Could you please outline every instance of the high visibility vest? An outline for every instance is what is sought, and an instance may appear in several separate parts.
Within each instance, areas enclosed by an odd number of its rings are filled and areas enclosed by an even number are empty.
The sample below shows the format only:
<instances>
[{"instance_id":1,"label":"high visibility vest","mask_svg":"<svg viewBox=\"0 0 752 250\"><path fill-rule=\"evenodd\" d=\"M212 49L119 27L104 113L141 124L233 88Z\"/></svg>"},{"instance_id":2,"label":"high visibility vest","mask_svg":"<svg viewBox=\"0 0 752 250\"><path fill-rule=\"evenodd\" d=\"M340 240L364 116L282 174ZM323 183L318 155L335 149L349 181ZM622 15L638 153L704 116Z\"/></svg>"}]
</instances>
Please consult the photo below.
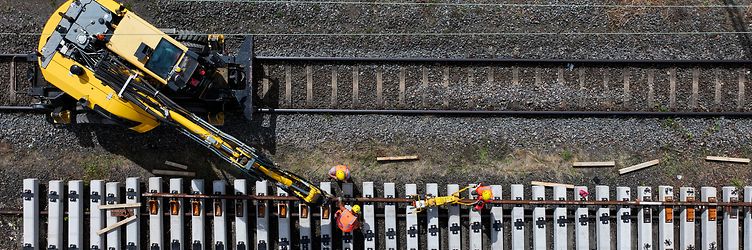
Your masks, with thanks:
<instances>
[{"instance_id":1,"label":"high visibility vest","mask_svg":"<svg viewBox=\"0 0 752 250\"><path fill-rule=\"evenodd\" d=\"M337 212L339 215L337 219L337 224L340 229L344 232L351 232L358 227L358 216L349 210L345 210L343 211L341 210Z\"/></svg>"}]
</instances>

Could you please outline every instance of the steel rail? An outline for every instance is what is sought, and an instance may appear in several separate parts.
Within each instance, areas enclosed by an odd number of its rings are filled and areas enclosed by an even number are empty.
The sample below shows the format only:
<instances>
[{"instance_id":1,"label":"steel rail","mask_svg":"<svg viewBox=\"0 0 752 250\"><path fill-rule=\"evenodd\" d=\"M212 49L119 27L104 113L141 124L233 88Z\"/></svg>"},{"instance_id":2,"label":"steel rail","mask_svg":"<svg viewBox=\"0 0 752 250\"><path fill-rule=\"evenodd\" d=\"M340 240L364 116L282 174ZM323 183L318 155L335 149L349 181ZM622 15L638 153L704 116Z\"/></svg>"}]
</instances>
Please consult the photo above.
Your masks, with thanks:
<instances>
[{"instance_id":1,"label":"steel rail","mask_svg":"<svg viewBox=\"0 0 752 250\"><path fill-rule=\"evenodd\" d=\"M254 60L261 63L282 62L305 62L328 63L432 63L447 64L451 63L458 64L565 64L569 63L574 64L601 65L631 65L646 64L651 65L670 64L715 66L722 65L752 65L752 60L738 59L703 60L699 59L659 59L655 60L639 59L536 59L514 58L412 58L386 57L382 58L374 57L304 57L282 56L255 56Z\"/></svg>"},{"instance_id":2,"label":"steel rail","mask_svg":"<svg viewBox=\"0 0 752 250\"><path fill-rule=\"evenodd\" d=\"M644 206L677 206L681 207L692 206L707 206L711 207L715 206L730 207L752 207L752 202L714 202L688 201L686 202L676 201L596 201L562 200L489 200L489 204L509 205L550 206L631 206L635 207ZM142 196L148 198L169 198L202 199L248 200L265 201L278 201L282 202L289 201L299 201L298 198L290 196L268 196L246 195L220 195L198 194L149 193L143 193ZM340 200L344 202L383 203L412 203L415 199L403 198L382 198L374 197L372 198L360 197L354 198L333 198L329 201L335 201ZM467 203L475 201L470 199L463 199L459 202Z\"/></svg>"},{"instance_id":3,"label":"steel rail","mask_svg":"<svg viewBox=\"0 0 752 250\"><path fill-rule=\"evenodd\" d=\"M43 112L44 110L31 106L0 106L0 112Z\"/></svg>"},{"instance_id":4,"label":"steel rail","mask_svg":"<svg viewBox=\"0 0 752 250\"><path fill-rule=\"evenodd\" d=\"M379 115L435 115L458 116L547 116L554 117L558 116L577 117L722 117L752 117L752 112L694 112L688 111L684 112L676 111L665 112L649 111L543 111L495 110L418 110L385 109L383 110L377 109L290 109L260 108L255 111L262 113L281 114L333 114L362 115L366 114Z\"/></svg>"}]
</instances>

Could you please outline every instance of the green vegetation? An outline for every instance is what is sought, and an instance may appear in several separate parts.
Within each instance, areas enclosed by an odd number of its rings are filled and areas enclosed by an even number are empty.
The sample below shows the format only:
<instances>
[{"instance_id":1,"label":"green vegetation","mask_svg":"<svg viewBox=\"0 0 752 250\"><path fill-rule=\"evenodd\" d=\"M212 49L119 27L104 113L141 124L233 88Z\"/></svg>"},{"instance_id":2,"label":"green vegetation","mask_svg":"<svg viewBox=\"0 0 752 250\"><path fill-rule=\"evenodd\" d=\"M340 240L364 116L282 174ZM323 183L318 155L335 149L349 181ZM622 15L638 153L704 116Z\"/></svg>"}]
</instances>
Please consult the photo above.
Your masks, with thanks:
<instances>
[{"instance_id":1,"label":"green vegetation","mask_svg":"<svg viewBox=\"0 0 752 250\"><path fill-rule=\"evenodd\" d=\"M743 189L745 185L744 181L741 181L743 180L736 178L734 178L730 180L732 186L736 187L738 191L739 190L743 190Z\"/></svg>"},{"instance_id":2,"label":"green vegetation","mask_svg":"<svg viewBox=\"0 0 752 250\"><path fill-rule=\"evenodd\" d=\"M573 159L574 155L572 151L567 149L564 149L560 154L561 158L565 161L569 161Z\"/></svg>"}]
</instances>

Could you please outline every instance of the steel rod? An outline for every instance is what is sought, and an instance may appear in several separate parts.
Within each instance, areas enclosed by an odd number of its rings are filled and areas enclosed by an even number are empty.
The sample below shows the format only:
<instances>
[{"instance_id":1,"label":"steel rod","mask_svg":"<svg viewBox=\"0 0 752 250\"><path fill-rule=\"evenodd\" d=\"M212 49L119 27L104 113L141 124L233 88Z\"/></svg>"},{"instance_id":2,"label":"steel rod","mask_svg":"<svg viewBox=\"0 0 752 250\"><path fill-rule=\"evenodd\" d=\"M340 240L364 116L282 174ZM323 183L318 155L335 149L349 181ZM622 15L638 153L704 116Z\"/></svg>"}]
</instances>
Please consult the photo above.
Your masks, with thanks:
<instances>
[{"instance_id":1,"label":"steel rod","mask_svg":"<svg viewBox=\"0 0 752 250\"><path fill-rule=\"evenodd\" d=\"M391 109L387 110L371 109L285 109L261 108L256 111L263 113L272 113L323 114L365 114L388 115L437 115L460 116L566 116L613 117L718 117L722 116L729 117L752 117L752 112L677 112L673 111L669 112L641 111L528 111L506 110L397 110Z\"/></svg>"},{"instance_id":2,"label":"steel rod","mask_svg":"<svg viewBox=\"0 0 752 250\"><path fill-rule=\"evenodd\" d=\"M559 205L572 206L722 206L745 207L752 207L752 202L704 202L698 201L686 202L674 201L670 202L652 201L617 201L613 200L607 201L545 200L492 200L487 203L493 204L512 205L528 205L535 206L550 205L555 206ZM245 195L220 195L198 194L183 194L161 193L143 193L142 197L169 198L208 199L264 200L265 201L298 201L298 198L291 196L267 196ZM331 198L330 201L336 201L340 199L344 202L362 202L385 203L411 203L415 199L403 198L384 198L374 197L370 198L360 197L355 198ZM475 201L468 199L462 199L460 202L466 203Z\"/></svg>"},{"instance_id":3,"label":"steel rod","mask_svg":"<svg viewBox=\"0 0 752 250\"><path fill-rule=\"evenodd\" d=\"M622 65L647 64L690 64L714 66L721 65L735 65L752 64L752 60L735 59L729 60L711 60L677 59L669 60L661 59L657 60L637 59L533 59L511 58L409 58L387 57L383 58L369 57L302 57L280 56L257 56L253 58L260 62L297 62L344 63L447 63L470 64L565 64L569 63L573 64Z\"/></svg>"}]
</instances>

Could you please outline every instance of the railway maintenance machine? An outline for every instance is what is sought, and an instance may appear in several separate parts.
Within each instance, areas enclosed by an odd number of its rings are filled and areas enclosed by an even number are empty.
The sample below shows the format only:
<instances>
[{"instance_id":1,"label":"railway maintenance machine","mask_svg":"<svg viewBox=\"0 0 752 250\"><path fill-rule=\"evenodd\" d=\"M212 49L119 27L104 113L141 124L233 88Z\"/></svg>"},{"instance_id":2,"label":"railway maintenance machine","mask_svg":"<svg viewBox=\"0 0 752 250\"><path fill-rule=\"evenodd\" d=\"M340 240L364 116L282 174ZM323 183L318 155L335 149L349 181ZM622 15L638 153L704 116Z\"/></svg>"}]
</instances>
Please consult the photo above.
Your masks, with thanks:
<instances>
[{"instance_id":1,"label":"railway maintenance machine","mask_svg":"<svg viewBox=\"0 0 752 250\"><path fill-rule=\"evenodd\" d=\"M323 204L330 196L308 181L275 165L254 148L219 130L213 125L222 123L225 109L242 109L248 117L252 111L252 39L246 38L236 55L225 55L223 35L206 35L179 31L168 34L152 25L114 0L68 0L57 9L44 26L37 51L39 72L50 86L33 88L32 94L41 98L44 107L50 110L50 119L57 123L102 123L117 124L138 132L146 132L161 124L172 126L244 172L254 177L272 181L289 193L310 204Z\"/></svg>"}]
</instances>

